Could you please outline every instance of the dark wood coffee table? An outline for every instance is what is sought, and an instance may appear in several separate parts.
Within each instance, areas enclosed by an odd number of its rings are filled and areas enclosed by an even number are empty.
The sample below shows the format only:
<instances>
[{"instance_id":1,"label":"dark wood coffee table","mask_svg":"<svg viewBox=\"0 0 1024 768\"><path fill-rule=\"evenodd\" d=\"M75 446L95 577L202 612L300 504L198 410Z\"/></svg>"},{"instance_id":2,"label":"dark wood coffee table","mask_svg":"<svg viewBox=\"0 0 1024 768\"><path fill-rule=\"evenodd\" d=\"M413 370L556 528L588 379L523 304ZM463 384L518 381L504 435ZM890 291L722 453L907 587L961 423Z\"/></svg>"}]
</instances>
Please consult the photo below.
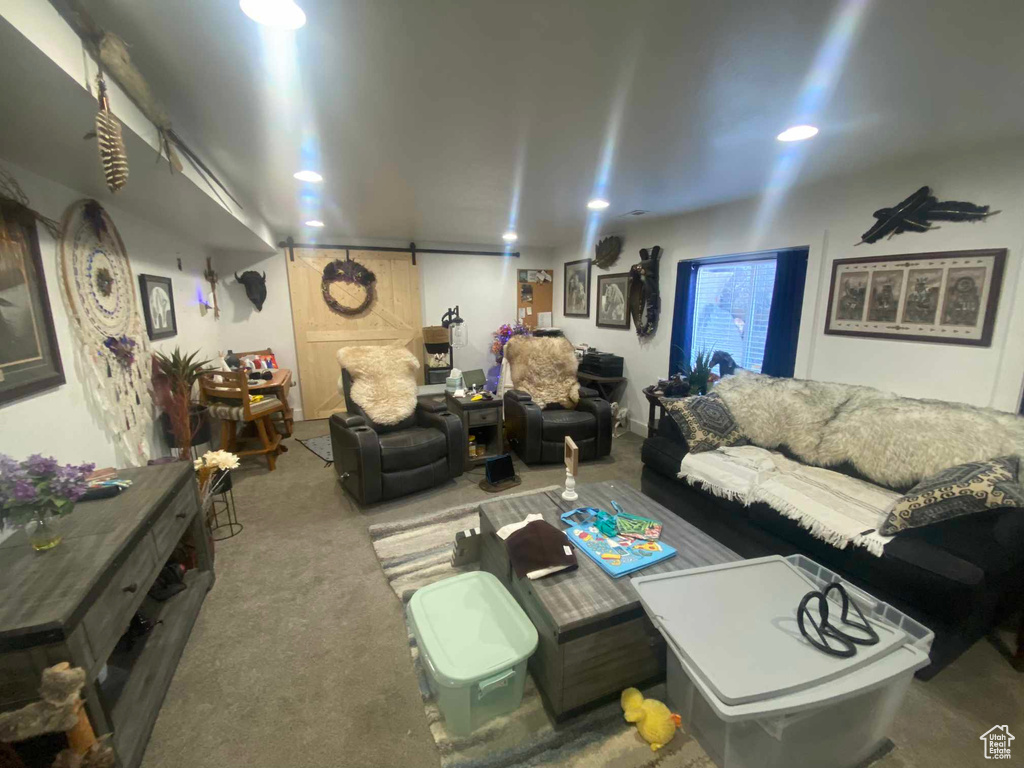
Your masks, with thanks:
<instances>
[{"instance_id":1,"label":"dark wood coffee table","mask_svg":"<svg viewBox=\"0 0 1024 768\"><path fill-rule=\"evenodd\" d=\"M656 681L665 675L665 641L647 618L627 575L613 580L583 553L577 552L578 570L533 581L517 578L512 570L503 544L494 531L536 512L557 527L564 528L558 515L575 507L592 506L612 511L611 500L615 500L628 512L657 519L664 524L662 539L677 549L677 556L632 574L652 574L735 561L743 558L649 498L625 484L608 482L578 486L579 500L564 502L557 490L481 504L481 568L497 576L523 608L539 632L539 645L528 666L546 703L557 721L567 718L581 710L619 695L624 688Z\"/></svg>"}]
</instances>

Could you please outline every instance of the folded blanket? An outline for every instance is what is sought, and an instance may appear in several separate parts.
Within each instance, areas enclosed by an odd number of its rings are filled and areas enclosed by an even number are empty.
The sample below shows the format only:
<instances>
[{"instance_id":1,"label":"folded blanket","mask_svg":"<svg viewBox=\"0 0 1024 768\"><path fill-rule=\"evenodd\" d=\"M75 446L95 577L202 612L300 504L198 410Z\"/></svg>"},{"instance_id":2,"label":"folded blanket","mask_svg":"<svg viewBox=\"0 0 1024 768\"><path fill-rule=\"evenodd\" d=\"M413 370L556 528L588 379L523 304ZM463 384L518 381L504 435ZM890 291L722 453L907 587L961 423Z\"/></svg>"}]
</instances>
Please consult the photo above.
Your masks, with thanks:
<instances>
[{"instance_id":1,"label":"folded blanket","mask_svg":"<svg viewBox=\"0 0 1024 768\"><path fill-rule=\"evenodd\" d=\"M850 545L863 547L876 556L882 556L885 544L893 538L878 534L877 529L890 506L900 494L833 471L804 465L786 458L779 453L752 446L744 446L686 455L682 461L679 477L692 485L699 486L717 496L738 501L746 506L759 501L767 504L786 517L794 520L816 537L840 549Z\"/></svg>"},{"instance_id":2,"label":"folded blanket","mask_svg":"<svg viewBox=\"0 0 1024 768\"><path fill-rule=\"evenodd\" d=\"M691 485L698 486L718 497L739 501L748 506L750 502L750 496L761 476L777 471L774 457L785 458L759 447L746 446L723 448L697 453L688 453L683 459L678 477Z\"/></svg>"}]
</instances>

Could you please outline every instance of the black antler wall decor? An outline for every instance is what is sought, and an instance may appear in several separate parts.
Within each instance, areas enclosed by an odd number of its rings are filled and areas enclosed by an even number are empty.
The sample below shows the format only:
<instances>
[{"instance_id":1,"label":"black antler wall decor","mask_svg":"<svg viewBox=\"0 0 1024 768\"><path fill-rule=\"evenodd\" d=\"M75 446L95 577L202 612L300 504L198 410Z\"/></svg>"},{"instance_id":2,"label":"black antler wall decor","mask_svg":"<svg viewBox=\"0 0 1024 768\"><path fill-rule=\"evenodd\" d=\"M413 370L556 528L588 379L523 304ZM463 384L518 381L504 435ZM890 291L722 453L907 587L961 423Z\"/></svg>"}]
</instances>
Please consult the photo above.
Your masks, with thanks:
<instances>
[{"instance_id":1,"label":"black antler wall decor","mask_svg":"<svg viewBox=\"0 0 1024 768\"><path fill-rule=\"evenodd\" d=\"M857 245L864 243L873 243L886 236L890 237L906 232L923 232L936 228L932 223L936 221L980 221L1001 211L989 211L990 206L960 201L939 201L932 195L929 186L923 186L896 206L877 210L873 215L877 221L869 230L862 235L862 239Z\"/></svg>"}]
</instances>

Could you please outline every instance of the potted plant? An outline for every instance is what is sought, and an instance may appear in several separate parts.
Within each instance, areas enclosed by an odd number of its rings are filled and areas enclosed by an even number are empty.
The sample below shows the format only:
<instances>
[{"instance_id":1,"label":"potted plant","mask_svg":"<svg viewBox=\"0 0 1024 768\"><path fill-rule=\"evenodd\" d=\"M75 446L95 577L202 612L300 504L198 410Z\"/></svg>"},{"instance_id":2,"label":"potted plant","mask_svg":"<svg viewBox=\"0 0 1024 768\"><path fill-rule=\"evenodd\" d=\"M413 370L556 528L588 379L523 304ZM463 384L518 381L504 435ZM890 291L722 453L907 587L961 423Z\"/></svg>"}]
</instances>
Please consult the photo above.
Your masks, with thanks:
<instances>
[{"instance_id":1,"label":"potted plant","mask_svg":"<svg viewBox=\"0 0 1024 768\"><path fill-rule=\"evenodd\" d=\"M55 458L34 454L20 463L6 455L0 453L0 530L15 525L26 525L30 542L37 551L45 551L57 546L62 538L57 525L57 519L70 513L75 503L87 491L87 478L94 468L93 464L60 466Z\"/></svg>"},{"instance_id":2,"label":"potted plant","mask_svg":"<svg viewBox=\"0 0 1024 768\"><path fill-rule=\"evenodd\" d=\"M689 394L706 395L713 384L719 377L712 372L712 353L702 349L696 353L693 365L683 362L680 366L680 371L688 380L690 387Z\"/></svg>"},{"instance_id":3,"label":"potted plant","mask_svg":"<svg viewBox=\"0 0 1024 768\"><path fill-rule=\"evenodd\" d=\"M193 401L192 397L196 382L210 360L197 361L198 351L185 355L177 346L169 356L158 352L153 354L153 379L154 399L163 411L160 418L165 437L170 445L179 449L179 458L186 461L190 456L192 444L210 441L210 427L205 407Z\"/></svg>"}]
</instances>

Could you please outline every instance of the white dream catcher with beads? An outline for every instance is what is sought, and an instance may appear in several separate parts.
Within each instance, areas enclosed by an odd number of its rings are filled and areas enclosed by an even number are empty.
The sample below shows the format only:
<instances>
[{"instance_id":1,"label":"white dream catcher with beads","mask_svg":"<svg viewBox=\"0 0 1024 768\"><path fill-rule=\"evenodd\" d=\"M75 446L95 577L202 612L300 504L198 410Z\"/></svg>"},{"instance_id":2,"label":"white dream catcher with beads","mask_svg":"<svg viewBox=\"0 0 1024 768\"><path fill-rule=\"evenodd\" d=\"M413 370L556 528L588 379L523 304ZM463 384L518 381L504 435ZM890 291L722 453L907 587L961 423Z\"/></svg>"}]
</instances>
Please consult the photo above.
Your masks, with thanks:
<instances>
[{"instance_id":1,"label":"white dream catcher with beads","mask_svg":"<svg viewBox=\"0 0 1024 768\"><path fill-rule=\"evenodd\" d=\"M104 419L107 429L124 458L136 465L144 465L149 456L147 437L151 429L153 408L149 388L151 353L138 310L133 275L122 240L109 215L95 200L80 200L69 207L62 220L59 260L62 294L78 342L76 350L88 397Z\"/></svg>"}]
</instances>

